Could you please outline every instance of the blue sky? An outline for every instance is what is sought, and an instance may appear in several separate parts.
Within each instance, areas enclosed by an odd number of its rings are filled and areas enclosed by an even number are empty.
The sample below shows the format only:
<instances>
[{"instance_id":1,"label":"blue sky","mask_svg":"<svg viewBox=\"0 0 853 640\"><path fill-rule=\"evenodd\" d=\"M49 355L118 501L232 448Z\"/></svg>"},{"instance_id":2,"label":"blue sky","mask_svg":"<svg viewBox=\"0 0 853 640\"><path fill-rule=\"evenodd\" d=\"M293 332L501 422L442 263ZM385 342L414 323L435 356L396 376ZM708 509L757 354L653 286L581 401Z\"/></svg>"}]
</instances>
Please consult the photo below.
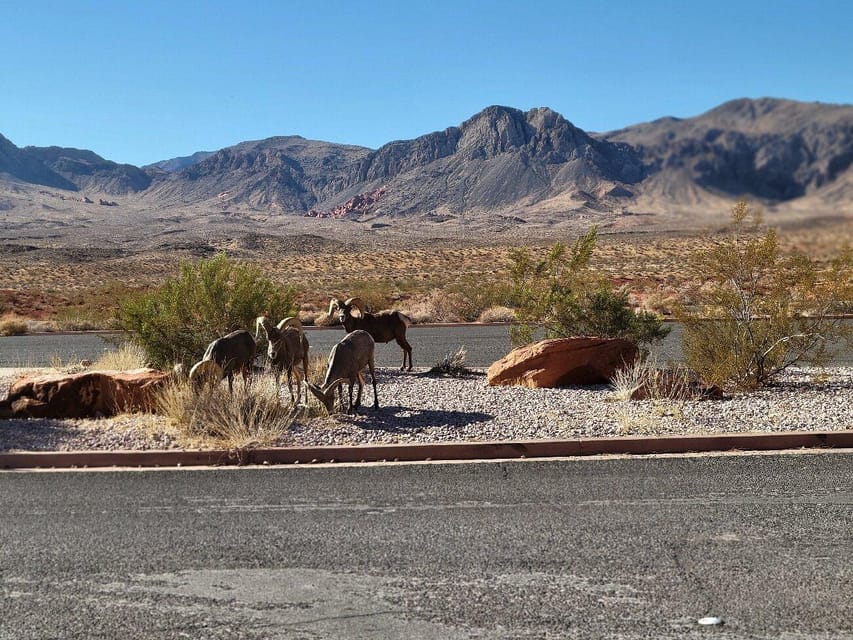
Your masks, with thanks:
<instances>
[{"instance_id":1,"label":"blue sky","mask_svg":"<svg viewBox=\"0 0 853 640\"><path fill-rule=\"evenodd\" d=\"M853 2L843 0L678 2L650 0L489 2L431 0L427 2L236 1L0 0L0 133L17 145L55 145L90 149L108 159L138 165L276 135L290 135L375 148L395 139L407 139L456 125L487 106L498 104L524 109L547 105L586 131L606 131L668 115L692 117L732 98L767 96L834 103L853 104Z\"/></svg>"}]
</instances>

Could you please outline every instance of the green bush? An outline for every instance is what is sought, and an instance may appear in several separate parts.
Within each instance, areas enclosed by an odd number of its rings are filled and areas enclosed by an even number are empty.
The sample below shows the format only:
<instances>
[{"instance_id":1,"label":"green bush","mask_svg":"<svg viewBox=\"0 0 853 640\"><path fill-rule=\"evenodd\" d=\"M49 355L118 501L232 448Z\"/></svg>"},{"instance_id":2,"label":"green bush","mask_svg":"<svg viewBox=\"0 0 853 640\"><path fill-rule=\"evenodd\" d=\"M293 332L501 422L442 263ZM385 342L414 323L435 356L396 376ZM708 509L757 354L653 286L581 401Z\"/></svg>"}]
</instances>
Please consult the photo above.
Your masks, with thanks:
<instances>
[{"instance_id":1,"label":"green bush","mask_svg":"<svg viewBox=\"0 0 853 640\"><path fill-rule=\"evenodd\" d=\"M853 253L847 248L825 269L802 254L783 255L773 228L760 232L761 214L741 200L732 209L732 229L725 239L711 243L708 249L695 254L694 267L698 284L689 297L690 304L678 310L676 316L684 325L683 348L687 364L710 383L734 390L748 390L764 385L790 366L800 363L824 365L830 356L828 343L845 338L849 346L853 330L836 315L850 308L853 297Z\"/></svg>"},{"instance_id":2,"label":"green bush","mask_svg":"<svg viewBox=\"0 0 853 640\"><path fill-rule=\"evenodd\" d=\"M589 266L596 242L597 229L593 228L587 235L577 240L571 248L559 242L554 244L542 260L534 260L526 248L516 249L510 253L510 272L512 280L511 300L516 305L516 320L511 330L511 339L514 346L531 342L540 326L546 338L558 338L576 336L593 336L623 338L636 343L649 343L664 338L669 332L659 317L651 313L631 309L626 289L614 289L610 281Z\"/></svg>"},{"instance_id":3,"label":"green bush","mask_svg":"<svg viewBox=\"0 0 853 640\"><path fill-rule=\"evenodd\" d=\"M143 347L151 364L158 367L169 367L177 362L188 366L199 360L210 342L236 329L253 329L254 318L263 313L277 320L296 313L295 304L296 291L291 287L279 288L266 278L257 266L233 263L223 253L212 258L195 263L183 262L178 278L168 280L160 287L150 292L131 294L120 301L116 312L116 322L119 328L131 332L131 339Z\"/></svg>"}]
</instances>

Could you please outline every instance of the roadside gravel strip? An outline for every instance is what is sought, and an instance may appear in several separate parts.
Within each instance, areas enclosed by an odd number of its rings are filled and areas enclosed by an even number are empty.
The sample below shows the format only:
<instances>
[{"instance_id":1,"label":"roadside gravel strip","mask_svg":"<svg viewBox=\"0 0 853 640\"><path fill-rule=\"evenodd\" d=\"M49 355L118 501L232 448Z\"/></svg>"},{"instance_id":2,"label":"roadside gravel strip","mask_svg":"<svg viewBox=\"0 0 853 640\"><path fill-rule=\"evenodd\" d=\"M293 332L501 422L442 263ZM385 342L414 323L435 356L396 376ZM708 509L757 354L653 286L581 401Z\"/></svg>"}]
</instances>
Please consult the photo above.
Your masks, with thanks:
<instances>
[{"instance_id":1,"label":"roadside gravel strip","mask_svg":"<svg viewBox=\"0 0 853 640\"><path fill-rule=\"evenodd\" d=\"M532 443L563 441L611 441L635 443L618 447L641 453L636 441L689 436L701 451L712 435L822 433L821 439L791 440L794 446L848 446L843 438L827 441L825 433L853 431L853 367L823 369L795 369L786 373L775 385L750 394L720 400L674 401L669 400L625 401L615 399L613 390L606 385L557 389L531 389L520 387L488 387L482 374L461 378L430 377L423 370L406 374L393 369L378 369L380 409L363 408L358 415L326 417L296 422L274 447L312 447L303 459L327 458L320 449L393 445L431 445L455 443L489 443L493 450L501 446L514 456L530 454ZM105 419L73 420L0 420L0 454L8 467L9 454L23 452L53 452L180 451L166 419L157 416L137 414ZM0 371L0 397L4 396L16 373ZM718 437L714 446L732 448L747 440ZM412 459L392 452L375 459ZM518 447L506 449L512 443L525 443L527 454ZM208 456L197 455L200 464L211 462ZM365 394L369 404L372 394Z\"/></svg>"}]
</instances>

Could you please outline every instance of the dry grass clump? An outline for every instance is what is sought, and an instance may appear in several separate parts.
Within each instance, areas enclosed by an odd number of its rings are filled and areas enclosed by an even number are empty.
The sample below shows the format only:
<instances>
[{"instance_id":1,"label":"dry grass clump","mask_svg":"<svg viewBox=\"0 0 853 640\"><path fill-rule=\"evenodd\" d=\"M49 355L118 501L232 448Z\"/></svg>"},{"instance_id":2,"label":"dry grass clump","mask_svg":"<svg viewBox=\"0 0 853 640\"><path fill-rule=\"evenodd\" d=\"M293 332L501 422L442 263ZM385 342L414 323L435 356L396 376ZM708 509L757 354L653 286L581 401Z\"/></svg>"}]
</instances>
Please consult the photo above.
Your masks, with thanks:
<instances>
[{"instance_id":1,"label":"dry grass clump","mask_svg":"<svg viewBox=\"0 0 853 640\"><path fill-rule=\"evenodd\" d=\"M13 336L26 334L28 329L28 322L24 319L13 316L9 316L0 319L0 336Z\"/></svg>"},{"instance_id":2,"label":"dry grass clump","mask_svg":"<svg viewBox=\"0 0 853 640\"><path fill-rule=\"evenodd\" d=\"M287 432L295 419L296 413L287 402L282 401L273 377L265 374L251 379L247 385L235 381L233 396L229 394L226 385L220 382L195 388L186 381L177 381L163 389L158 396L155 410L168 418L177 431L184 444L202 444L239 449L272 445Z\"/></svg>"},{"instance_id":3,"label":"dry grass clump","mask_svg":"<svg viewBox=\"0 0 853 640\"><path fill-rule=\"evenodd\" d=\"M476 321L480 323L506 323L514 321L515 317L515 311L509 307L503 306L494 306L486 309L481 312Z\"/></svg>"},{"instance_id":4,"label":"dry grass clump","mask_svg":"<svg viewBox=\"0 0 853 640\"><path fill-rule=\"evenodd\" d=\"M425 296L410 300L399 309L411 319L414 324L445 322L463 322L465 319L461 310L464 306L464 302L459 294L446 292L441 290L434 290Z\"/></svg>"},{"instance_id":5,"label":"dry grass clump","mask_svg":"<svg viewBox=\"0 0 853 640\"><path fill-rule=\"evenodd\" d=\"M614 399L624 401L635 399L639 395L644 399L659 401L684 402L702 397L703 386L699 385L694 374L686 366L679 364L665 368L659 367L654 358L637 357L633 362L618 370L611 381Z\"/></svg>"},{"instance_id":6,"label":"dry grass clump","mask_svg":"<svg viewBox=\"0 0 853 640\"><path fill-rule=\"evenodd\" d=\"M328 327L335 326L338 322L337 316L333 315L329 315L324 311L318 313L313 319L313 325L321 327Z\"/></svg>"},{"instance_id":7,"label":"dry grass clump","mask_svg":"<svg viewBox=\"0 0 853 640\"><path fill-rule=\"evenodd\" d=\"M449 352L427 372L430 375L450 377L465 377L473 374L469 368L465 366L465 362L467 355L467 350L465 346L461 346L456 352Z\"/></svg>"},{"instance_id":8,"label":"dry grass clump","mask_svg":"<svg viewBox=\"0 0 853 640\"><path fill-rule=\"evenodd\" d=\"M118 349L104 352L99 358L90 365L91 369L102 370L125 371L147 367L145 350L139 345L131 342L125 342L120 345Z\"/></svg>"}]
</instances>

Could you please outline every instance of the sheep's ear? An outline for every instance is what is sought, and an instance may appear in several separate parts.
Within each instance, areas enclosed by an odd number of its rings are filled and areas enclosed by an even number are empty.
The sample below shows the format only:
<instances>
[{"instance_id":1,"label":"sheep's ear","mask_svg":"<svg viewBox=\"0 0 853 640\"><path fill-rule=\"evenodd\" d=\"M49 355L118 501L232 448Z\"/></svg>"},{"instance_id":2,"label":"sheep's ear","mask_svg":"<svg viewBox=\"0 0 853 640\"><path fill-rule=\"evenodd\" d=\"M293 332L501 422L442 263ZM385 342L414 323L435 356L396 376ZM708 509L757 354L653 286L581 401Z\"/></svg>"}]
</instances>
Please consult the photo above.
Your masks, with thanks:
<instances>
[{"instance_id":1,"label":"sheep's ear","mask_svg":"<svg viewBox=\"0 0 853 640\"><path fill-rule=\"evenodd\" d=\"M336 298L331 298L329 309L327 315L332 316L335 310L341 308L341 301Z\"/></svg>"}]
</instances>

